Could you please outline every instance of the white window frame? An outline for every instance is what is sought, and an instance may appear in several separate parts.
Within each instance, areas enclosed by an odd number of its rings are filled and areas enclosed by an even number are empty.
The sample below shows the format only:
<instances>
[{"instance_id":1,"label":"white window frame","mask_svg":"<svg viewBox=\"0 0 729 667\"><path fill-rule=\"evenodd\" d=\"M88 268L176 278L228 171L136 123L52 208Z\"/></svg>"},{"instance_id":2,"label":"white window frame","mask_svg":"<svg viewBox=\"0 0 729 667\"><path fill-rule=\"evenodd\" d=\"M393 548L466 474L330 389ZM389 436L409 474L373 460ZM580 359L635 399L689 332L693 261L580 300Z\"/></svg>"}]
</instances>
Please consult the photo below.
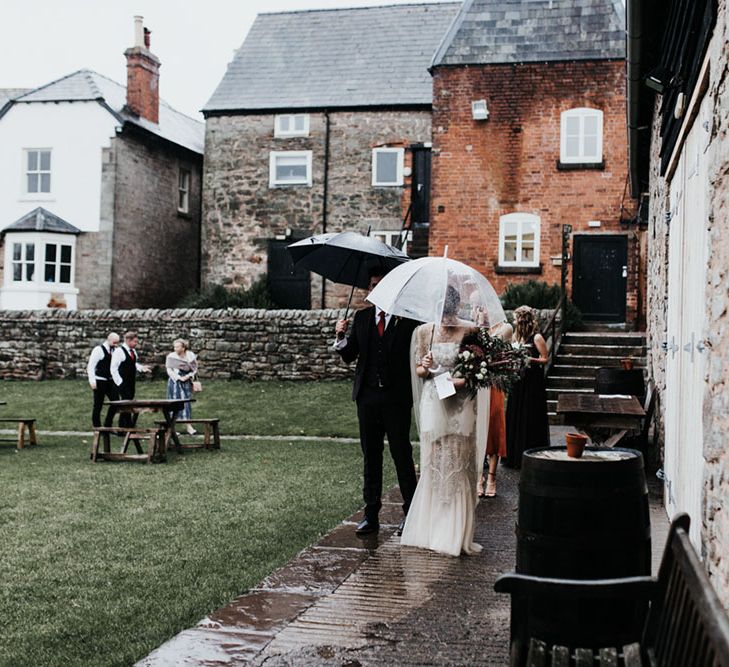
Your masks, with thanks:
<instances>
[{"instance_id":1,"label":"white window frame","mask_svg":"<svg viewBox=\"0 0 729 667\"><path fill-rule=\"evenodd\" d=\"M275 115L274 126L274 138L285 138L305 136L309 136L310 126L310 118L308 113L301 113L299 114L279 114ZM295 130L295 122L296 118L303 118L303 129L299 130ZM289 129L285 130L281 127L283 118L289 119Z\"/></svg>"},{"instance_id":2,"label":"white window frame","mask_svg":"<svg viewBox=\"0 0 729 667\"><path fill-rule=\"evenodd\" d=\"M499 222L499 266L510 267L539 267L540 261L540 250L541 220L539 216L533 214L516 212L508 214L502 215ZM535 238L534 243L534 259L530 261L522 260L522 244L524 231L526 225L534 225ZM505 258L505 250L506 228L515 224L517 226L516 241L516 255L517 259L508 261Z\"/></svg>"},{"instance_id":3,"label":"white window frame","mask_svg":"<svg viewBox=\"0 0 729 667\"><path fill-rule=\"evenodd\" d=\"M25 197L33 199L46 199L53 195L53 153L52 149L48 147L42 148L24 148L22 151L22 193ZM30 191L28 188L28 177L32 174L38 174L38 186L40 189L41 177L44 174L48 174L49 180L49 188L48 192L39 191ZM48 170L42 170L40 167L40 153L49 152L50 165ZM28 166L28 162L29 154L34 152L38 153L38 168L31 171Z\"/></svg>"},{"instance_id":4,"label":"white window frame","mask_svg":"<svg viewBox=\"0 0 729 667\"><path fill-rule=\"evenodd\" d=\"M597 164L603 162L603 113L600 109L586 108L572 108L561 113L560 152L560 162L564 164ZM575 156L567 156L567 121L571 118L578 118L580 123L579 138L579 154ZM585 136L584 131L585 119L589 117L593 117L597 119L597 130L596 153L592 155L585 154Z\"/></svg>"},{"instance_id":5,"label":"white window frame","mask_svg":"<svg viewBox=\"0 0 729 667\"><path fill-rule=\"evenodd\" d=\"M372 149L372 187L399 187L403 185L404 181L404 148L400 147L378 147ZM381 153L393 153L397 155L396 178L396 182L382 182L378 180L377 169L377 156Z\"/></svg>"},{"instance_id":6,"label":"white window frame","mask_svg":"<svg viewBox=\"0 0 729 667\"><path fill-rule=\"evenodd\" d=\"M47 285L73 287L74 279L74 255L75 243L67 239L46 239L42 240L42 268L43 274L41 282ZM54 270L54 279L50 281L46 279L46 268L49 263L46 258L46 248L51 245L56 246L56 256L53 262ZM70 246L70 261L66 262L62 261L61 250L62 246ZM61 266L69 266L69 282L61 282Z\"/></svg>"},{"instance_id":7,"label":"white window frame","mask_svg":"<svg viewBox=\"0 0 729 667\"><path fill-rule=\"evenodd\" d=\"M370 233L372 237L376 238L386 244L394 247L396 242L399 242L402 233L401 230L372 230ZM412 231L408 230L405 234L401 250L407 254L408 243L412 241Z\"/></svg>"},{"instance_id":8,"label":"white window frame","mask_svg":"<svg viewBox=\"0 0 729 667\"><path fill-rule=\"evenodd\" d=\"M34 285L37 281L39 265L38 259L39 253L39 244L36 237L28 238L12 238L16 235L11 234L6 236L5 242L7 250L5 263L6 269L5 284L22 285ZM27 249L29 245L33 245L33 255L32 264L34 265L32 278L27 280L27 266L30 262L27 257ZM15 273L14 268L18 263L21 268L21 276L20 280L16 280L14 276ZM20 255L20 259L16 260L14 257L15 245L21 245Z\"/></svg>"},{"instance_id":9,"label":"white window frame","mask_svg":"<svg viewBox=\"0 0 729 667\"><path fill-rule=\"evenodd\" d=\"M299 186L306 186L311 187L312 183L312 151L271 151L269 159L269 187L273 188ZM305 178L298 181L292 181L288 180L282 181L277 181L276 176L276 169L277 159L281 157L298 158L305 158L307 172Z\"/></svg>"},{"instance_id":10,"label":"white window frame","mask_svg":"<svg viewBox=\"0 0 729 667\"><path fill-rule=\"evenodd\" d=\"M186 168L180 167L178 174L178 202L177 209L179 213L189 213L191 176L191 170Z\"/></svg>"},{"instance_id":11,"label":"white window frame","mask_svg":"<svg viewBox=\"0 0 729 667\"><path fill-rule=\"evenodd\" d=\"M75 286L76 236L72 234L62 234L42 232L9 232L5 234L5 245L4 286L19 289L33 291L49 291L69 293L77 293ZM33 279L16 281L13 276L13 256L14 244L21 244L23 248L23 266L25 266L25 249L28 244L34 244L34 272ZM60 275L60 248L63 244L71 246L71 262L63 264L70 265L70 283L65 283L58 282ZM57 246L54 277L55 282L45 281L45 248L47 244Z\"/></svg>"}]
</instances>

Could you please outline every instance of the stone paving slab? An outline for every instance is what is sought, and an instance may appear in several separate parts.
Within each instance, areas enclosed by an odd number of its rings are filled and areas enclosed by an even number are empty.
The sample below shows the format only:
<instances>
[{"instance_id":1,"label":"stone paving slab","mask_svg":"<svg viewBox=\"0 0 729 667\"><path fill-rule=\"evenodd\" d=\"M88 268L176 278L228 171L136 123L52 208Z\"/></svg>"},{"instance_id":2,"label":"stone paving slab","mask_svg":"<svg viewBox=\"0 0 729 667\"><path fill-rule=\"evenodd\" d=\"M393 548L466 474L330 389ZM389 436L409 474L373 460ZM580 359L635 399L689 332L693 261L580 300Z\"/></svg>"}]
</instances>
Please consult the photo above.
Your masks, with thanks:
<instances>
[{"instance_id":1,"label":"stone paving slab","mask_svg":"<svg viewBox=\"0 0 729 667\"><path fill-rule=\"evenodd\" d=\"M455 558L423 550L401 547L394 532L401 516L399 489L385 493L380 534L361 539L354 534L354 525L363 515L357 512L254 588L200 622L196 627L180 633L137 664L145 667L235 665L249 664L270 667L321 665L344 667L395 665L508 665L510 597L493 592L493 583L500 574L514 570L516 545L515 526L518 507L518 472L500 466L497 477L498 497L482 500L477 507L476 541L485 547L478 556ZM653 567L656 571L667 533L668 521L661 503L661 485L649 478L653 540ZM552 428L553 444L562 444L564 428Z\"/></svg>"}]
</instances>

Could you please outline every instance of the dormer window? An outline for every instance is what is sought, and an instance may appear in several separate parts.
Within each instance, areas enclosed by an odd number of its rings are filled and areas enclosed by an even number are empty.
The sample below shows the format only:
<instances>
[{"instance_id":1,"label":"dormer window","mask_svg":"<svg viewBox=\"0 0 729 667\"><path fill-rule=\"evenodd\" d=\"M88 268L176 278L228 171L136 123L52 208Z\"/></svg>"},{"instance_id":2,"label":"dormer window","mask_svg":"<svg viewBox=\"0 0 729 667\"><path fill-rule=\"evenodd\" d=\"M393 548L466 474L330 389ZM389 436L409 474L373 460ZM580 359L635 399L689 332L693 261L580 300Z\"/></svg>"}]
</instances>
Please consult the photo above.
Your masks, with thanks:
<instances>
[{"instance_id":1,"label":"dormer window","mask_svg":"<svg viewBox=\"0 0 729 667\"><path fill-rule=\"evenodd\" d=\"M575 108L561 113L561 139L560 162L564 164L598 164L603 162L603 112L597 109L583 108Z\"/></svg>"},{"instance_id":2,"label":"dormer window","mask_svg":"<svg viewBox=\"0 0 729 667\"><path fill-rule=\"evenodd\" d=\"M309 114L281 114L275 116L275 121L274 136L277 138L283 138L309 136Z\"/></svg>"}]
</instances>

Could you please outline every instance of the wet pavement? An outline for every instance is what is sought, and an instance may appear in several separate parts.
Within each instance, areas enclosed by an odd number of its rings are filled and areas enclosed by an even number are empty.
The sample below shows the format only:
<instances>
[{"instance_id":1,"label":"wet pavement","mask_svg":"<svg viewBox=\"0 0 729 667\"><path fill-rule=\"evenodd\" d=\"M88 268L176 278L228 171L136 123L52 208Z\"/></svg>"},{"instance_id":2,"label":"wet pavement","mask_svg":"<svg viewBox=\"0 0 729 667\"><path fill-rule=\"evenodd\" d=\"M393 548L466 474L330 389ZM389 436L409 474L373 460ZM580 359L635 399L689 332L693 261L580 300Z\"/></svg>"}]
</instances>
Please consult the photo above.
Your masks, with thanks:
<instances>
[{"instance_id":1,"label":"wet pavement","mask_svg":"<svg viewBox=\"0 0 729 667\"><path fill-rule=\"evenodd\" d=\"M497 478L498 497L482 500L477 508L476 541L485 547L478 556L454 558L419 549L401 547L395 531L401 517L399 490L393 489L384 499L380 534L362 540L353 533L361 512L354 514L283 567L266 577L259 585L201 621L197 626L181 632L138 663L142 667L242 665L278 666L325 665L348 667L379 665L508 665L509 597L493 592L493 583L500 574L514 569L516 542L514 531L518 497L518 472L500 467ZM655 571L665 542L667 523L656 484L650 484ZM563 429L553 428L553 440L561 439Z\"/></svg>"}]
</instances>

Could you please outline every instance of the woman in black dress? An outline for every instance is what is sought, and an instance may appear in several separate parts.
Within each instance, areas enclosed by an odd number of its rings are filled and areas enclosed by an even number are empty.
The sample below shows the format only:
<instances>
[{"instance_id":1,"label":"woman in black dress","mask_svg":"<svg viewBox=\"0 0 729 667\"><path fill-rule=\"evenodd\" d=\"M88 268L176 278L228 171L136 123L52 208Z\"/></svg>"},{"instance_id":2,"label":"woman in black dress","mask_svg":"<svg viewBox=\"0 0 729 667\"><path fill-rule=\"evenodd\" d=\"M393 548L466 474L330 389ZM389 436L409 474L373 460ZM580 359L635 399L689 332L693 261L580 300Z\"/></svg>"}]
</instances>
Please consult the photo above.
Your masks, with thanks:
<instances>
[{"instance_id":1,"label":"woman in black dress","mask_svg":"<svg viewBox=\"0 0 729 667\"><path fill-rule=\"evenodd\" d=\"M534 309L527 306L521 306L515 310L515 329L513 339L515 343L525 346L529 352L530 361L521 380L510 390L507 401L506 422L507 456L503 461L508 467L520 468L523 452L529 448L550 446L544 367L548 359L548 352L545 340L539 331L539 326Z\"/></svg>"}]
</instances>

